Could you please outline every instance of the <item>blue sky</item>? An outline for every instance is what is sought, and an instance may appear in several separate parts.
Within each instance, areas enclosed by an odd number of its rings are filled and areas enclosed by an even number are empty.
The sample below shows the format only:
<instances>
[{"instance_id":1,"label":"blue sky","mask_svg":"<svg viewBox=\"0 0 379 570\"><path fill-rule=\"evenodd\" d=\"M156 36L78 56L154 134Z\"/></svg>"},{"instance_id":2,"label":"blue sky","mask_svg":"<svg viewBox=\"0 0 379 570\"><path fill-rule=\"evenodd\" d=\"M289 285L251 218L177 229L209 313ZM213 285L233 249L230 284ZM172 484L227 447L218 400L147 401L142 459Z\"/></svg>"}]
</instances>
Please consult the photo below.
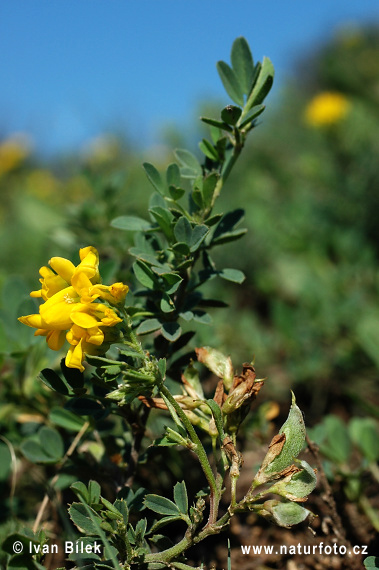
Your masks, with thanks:
<instances>
[{"instance_id":1,"label":"blue sky","mask_svg":"<svg viewBox=\"0 0 379 570\"><path fill-rule=\"evenodd\" d=\"M117 129L146 147L157 141L164 124L189 125L196 117L197 106L208 97L226 100L215 67L217 59L229 60L231 43L239 34L247 37L256 60L267 54L272 60L276 69L274 93L278 93L295 62L319 43L328 39L342 25L379 21L379 0L267 0L258 2L254 0L10 0L1 3L0 12L0 138L14 131L30 132L38 150L49 153L79 149L89 140L102 132Z\"/></svg>"}]
</instances>

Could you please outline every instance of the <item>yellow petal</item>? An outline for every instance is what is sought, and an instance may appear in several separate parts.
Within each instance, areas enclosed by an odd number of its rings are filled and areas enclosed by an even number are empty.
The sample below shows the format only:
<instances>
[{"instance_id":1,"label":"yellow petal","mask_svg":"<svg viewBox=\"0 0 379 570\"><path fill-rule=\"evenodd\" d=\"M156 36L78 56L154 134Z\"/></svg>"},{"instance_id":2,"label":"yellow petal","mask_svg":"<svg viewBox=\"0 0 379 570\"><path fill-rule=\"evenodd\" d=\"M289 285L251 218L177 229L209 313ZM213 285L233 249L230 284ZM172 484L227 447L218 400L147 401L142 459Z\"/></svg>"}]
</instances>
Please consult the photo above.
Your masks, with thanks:
<instances>
[{"instance_id":1,"label":"yellow petal","mask_svg":"<svg viewBox=\"0 0 379 570\"><path fill-rule=\"evenodd\" d=\"M31 297L34 298L38 298L42 297L42 290L35 290L37 291L32 291L30 294Z\"/></svg>"},{"instance_id":2,"label":"yellow petal","mask_svg":"<svg viewBox=\"0 0 379 570\"><path fill-rule=\"evenodd\" d=\"M82 298L82 302L90 303L96 299L99 295L93 294L95 295L89 295L89 289L92 288L92 284L90 280L83 270L79 272L77 272L73 275L71 283L80 297Z\"/></svg>"},{"instance_id":3,"label":"yellow petal","mask_svg":"<svg viewBox=\"0 0 379 570\"><path fill-rule=\"evenodd\" d=\"M76 346L71 346L66 356L65 363L67 367L72 368L76 368L83 372L85 369L82 363L84 356L82 349L82 339Z\"/></svg>"},{"instance_id":4,"label":"yellow petal","mask_svg":"<svg viewBox=\"0 0 379 570\"><path fill-rule=\"evenodd\" d=\"M89 246L88 247L80 249L79 253L81 262L75 269L75 274L82 272L84 272L93 284L100 282L100 276L98 271L99 259L98 253L95 247Z\"/></svg>"},{"instance_id":5,"label":"yellow petal","mask_svg":"<svg viewBox=\"0 0 379 570\"><path fill-rule=\"evenodd\" d=\"M65 339L65 331L55 330L50 330L46 336L46 340L48 345L50 349L54 350L58 350L63 346Z\"/></svg>"},{"instance_id":6,"label":"yellow petal","mask_svg":"<svg viewBox=\"0 0 379 570\"><path fill-rule=\"evenodd\" d=\"M73 323L80 327L84 329L89 329L87 328L95 327L99 322L94 315L90 314L85 310L79 310L81 309L72 311L71 315L71 319Z\"/></svg>"},{"instance_id":7,"label":"yellow petal","mask_svg":"<svg viewBox=\"0 0 379 570\"><path fill-rule=\"evenodd\" d=\"M68 283L58 275L50 268L46 266L40 267L40 274L42 278L40 281L42 285L41 290L31 292L31 297L41 297L46 300L54 295L54 294L68 286Z\"/></svg>"},{"instance_id":8,"label":"yellow petal","mask_svg":"<svg viewBox=\"0 0 379 570\"><path fill-rule=\"evenodd\" d=\"M95 285L89 289L89 294L97 294L97 296L105 300L114 305L123 304L127 293L129 289L128 286L120 282L114 284L110 286L100 285Z\"/></svg>"},{"instance_id":9,"label":"yellow petal","mask_svg":"<svg viewBox=\"0 0 379 570\"><path fill-rule=\"evenodd\" d=\"M75 270L74 264L70 261L64 258L60 257L54 257L50 259L49 264L55 272L68 284L70 284L72 276Z\"/></svg>"},{"instance_id":10,"label":"yellow petal","mask_svg":"<svg viewBox=\"0 0 379 570\"><path fill-rule=\"evenodd\" d=\"M89 330L88 329L88 333L86 337L86 343L94 344L95 345L99 346L103 343L104 339L104 334L102 330L98 327L95 327Z\"/></svg>"},{"instance_id":11,"label":"yellow petal","mask_svg":"<svg viewBox=\"0 0 379 570\"><path fill-rule=\"evenodd\" d=\"M66 287L66 288L58 292L50 298L42 305L40 307L40 314L45 324L45 328L49 328L59 330L66 330L70 328L72 323L70 316L72 311L79 300L79 297L73 287Z\"/></svg>"},{"instance_id":12,"label":"yellow petal","mask_svg":"<svg viewBox=\"0 0 379 570\"><path fill-rule=\"evenodd\" d=\"M50 330L48 329L37 329L34 334L34 336L45 336L45 337L49 334Z\"/></svg>"},{"instance_id":13,"label":"yellow petal","mask_svg":"<svg viewBox=\"0 0 379 570\"><path fill-rule=\"evenodd\" d=\"M30 327L33 327L39 329L45 328L42 321L41 316L40 314L31 314L31 315L19 317L18 320L22 323Z\"/></svg>"}]
</instances>

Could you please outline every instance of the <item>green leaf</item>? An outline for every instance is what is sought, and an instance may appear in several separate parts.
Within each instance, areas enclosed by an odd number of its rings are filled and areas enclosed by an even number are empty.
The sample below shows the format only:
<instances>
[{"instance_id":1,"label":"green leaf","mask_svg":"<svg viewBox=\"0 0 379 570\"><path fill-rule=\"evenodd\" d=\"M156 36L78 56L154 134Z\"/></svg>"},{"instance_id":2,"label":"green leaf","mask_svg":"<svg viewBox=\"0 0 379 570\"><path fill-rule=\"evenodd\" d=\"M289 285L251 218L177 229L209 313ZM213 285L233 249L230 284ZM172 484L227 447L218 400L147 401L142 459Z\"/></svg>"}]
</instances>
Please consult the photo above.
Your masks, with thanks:
<instances>
[{"instance_id":1,"label":"green leaf","mask_svg":"<svg viewBox=\"0 0 379 570\"><path fill-rule=\"evenodd\" d=\"M165 293L163 293L162 298L160 303L160 307L161 311L165 313L169 313L175 310L175 305L170 296Z\"/></svg>"},{"instance_id":2,"label":"green leaf","mask_svg":"<svg viewBox=\"0 0 379 570\"><path fill-rule=\"evenodd\" d=\"M50 421L56 425L70 431L78 432L84 426L85 420L77 415L63 408L54 407L51 411L49 415Z\"/></svg>"},{"instance_id":3,"label":"green leaf","mask_svg":"<svg viewBox=\"0 0 379 570\"><path fill-rule=\"evenodd\" d=\"M219 159L219 155L217 150L207 139L203 139L199 144L199 147L202 153L211 160L217 162Z\"/></svg>"},{"instance_id":4,"label":"green leaf","mask_svg":"<svg viewBox=\"0 0 379 570\"><path fill-rule=\"evenodd\" d=\"M177 516L166 516L159 520L154 523L150 530L151 533L155 532L161 528L173 522L181 520L181 516L179 515L175 515ZM162 568L167 568L166 564L159 567Z\"/></svg>"},{"instance_id":5,"label":"green leaf","mask_svg":"<svg viewBox=\"0 0 379 570\"><path fill-rule=\"evenodd\" d=\"M187 514L188 510L188 497L187 492L186 485L184 481L176 483L174 487L174 500L179 510L183 514Z\"/></svg>"},{"instance_id":6,"label":"green leaf","mask_svg":"<svg viewBox=\"0 0 379 570\"><path fill-rule=\"evenodd\" d=\"M170 185L169 188L169 192L172 199L176 201L180 199L185 193L186 192L185 189L172 185Z\"/></svg>"},{"instance_id":7,"label":"green leaf","mask_svg":"<svg viewBox=\"0 0 379 570\"><path fill-rule=\"evenodd\" d=\"M219 61L217 64L217 70L226 91L233 101L242 107L244 104L243 93L240 85L235 73L231 67L227 63L223 61Z\"/></svg>"},{"instance_id":8,"label":"green leaf","mask_svg":"<svg viewBox=\"0 0 379 570\"><path fill-rule=\"evenodd\" d=\"M195 178L202 175L202 169L200 164L196 157L191 153L187 150L183 149L177 149L175 152L175 156L182 166L181 172L181 176L187 178Z\"/></svg>"},{"instance_id":9,"label":"green leaf","mask_svg":"<svg viewBox=\"0 0 379 570\"><path fill-rule=\"evenodd\" d=\"M110 225L115 228L128 231L143 231L148 230L151 226L150 222L146 220L136 216L119 216L112 220Z\"/></svg>"},{"instance_id":10,"label":"green leaf","mask_svg":"<svg viewBox=\"0 0 379 570\"><path fill-rule=\"evenodd\" d=\"M235 227L243 218L245 213L243 209L236 209L236 210L229 212L223 216L214 230L213 239L212 241L217 239L226 233L230 233Z\"/></svg>"},{"instance_id":11,"label":"green leaf","mask_svg":"<svg viewBox=\"0 0 379 570\"><path fill-rule=\"evenodd\" d=\"M138 488L135 493L129 488L124 487L118 494L119 499L127 501L126 502L129 510L135 512L142 512L145 508L144 502L144 498L147 493L146 489L142 487Z\"/></svg>"},{"instance_id":12,"label":"green leaf","mask_svg":"<svg viewBox=\"0 0 379 570\"><path fill-rule=\"evenodd\" d=\"M179 324L175 322L167 322L162 324L162 334L165 338L171 342L175 341L180 337L182 330Z\"/></svg>"},{"instance_id":13,"label":"green leaf","mask_svg":"<svg viewBox=\"0 0 379 570\"><path fill-rule=\"evenodd\" d=\"M208 227L204 225L195 225L195 227L193 228L191 237L190 242L190 251L193 252L197 251L201 244L205 238L209 231Z\"/></svg>"},{"instance_id":14,"label":"green leaf","mask_svg":"<svg viewBox=\"0 0 379 570\"><path fill-rule=\"evenodd\" d=\"M204 205L206 208L210 206L212 202L215 189L217 184L219 180L219 175L216 173L212 173L205 177L203 181L203 188L202 192ZM210 227L209 221L207 221L207 226Z\"/></svg>"},{"instance_id":15,"label":"green leaf","mask_svg":"<svg viewBox=\"0 0 379 570\"><path fill-rule=\"evenodd\" d=\"M66 382L64 382L58 374L54 371L46 368L42 370L38 376L39 379L52 390L64 395L69 395L69 388Z\"/></svg>"},{"instance_id":16,"label":"green leaf","mask_svg":"<svg viewBox=\"0 0 379 570\"><path fill-rule=\"evenodd\" d=\"M295 460L295 464L300 467L302 467L302 470L294 474L288 482L281 480L270 488L268 492L278 494L283 496L290 500L302 499L308 496L313 491L316 486L317 480L315 472L307 462Z\"/></svg>"},{"instance_id":17,"label":"green leaf","mask_svg":"<svg viewBox=\"0 0 379 570\"><path fill-rule=\"evenodd\" d=\"M101 488L98 482L93 480L90 480L88 484L89 500L90 504L95 504L99 503L100 499Z\"/></svg>"},{"instance_id":18,"label":"green leaf","mask_svg":"<svg viewBox=\"0 0 379 570\"><path fill-rule=\"evenodd\" d=\"M166 287L166 293L171 294L175 293L183 280L183 279L179 274L173 273L165 273L161 275L168 287L167 289Z\"/></svg>"},{"instance_id":19,"label":"green leaf","mask_svg":"<svg viewBox=\"0 0 379 570\"><path fill-rule=\"evenodd\" d=\"M218 223L222 217L224 215L222 214L216 214L206 219L205 222L208 227L210 227Z\"/></svg>"},{"instance_id":20,"label":"green leaf","mask_svg":"<svg viewBox=\"0 0 379 570\"><path fill-rule=\"evenodd\" d=\"M292 403L288 417L286 421L280 429L279 434L285 433L286 438L283 447L279 455L277 455L273 461L268 464L264 471L266 474L277 473L281 471L292 464L299 454L303 447L305 440L305 436L306 432L302 412L296 404L295 396L292 393Z\"/></svg>"},{"instance_id":21,"label":"green leaf","mask_svg":"<svg viewBox=\"0 0 379 570\"><path fill-rule=\"evenodd\" d=\"M89 496L89 492L86 486L83 482L79 481L73 483L70 487L72 489L79 499L83 501L88 504L90 503Z\"/></svg>"},{"instance_id":22,"label":"green leaf","mask_svg":"<svg viewBox=\"0 0 379 570\"><path fill-rule=\"evenodd\" d=\"M178 508L175 503L165 497L154 494L149 494L145 496L144 503L146 507L155 512L159 514L171 516L178 516L180 513Z\"/></svg>"},{"instance_id":23,"label":"green leaf","mask_svg":"<svg viewBox=\"0 0 379 570\"><path fill-rule=\"evenodd\" d=\"M369 556L363 561L364 565L367 570L375 570L379 569L379 557L373 556Z\"/></svg>"},{"instance_id":24,"label":"green leaf","mask_svg":"<svg viewBox=\"0 0 379 570\"><path fill-rule=\"evenodd\" d=\"M166 175L167 185L170 186L174 186L178 187L181 185L181 181L180 170L177 164L175 163L171 163L167 168Z\"/></svg>"},{"instance_id":25,"label":"green leaf","mask_svg":"<svg viewBox=\"0 0 379 570\"><path fill-rule=\"evenodd\" d=\"M133 271L135 276L140 283L145 287L149 289L153 289L159 286L159 283L157 278L153 272L147 264L142 261L138 260L133 264Z\"/></svg>"},{"instance_id":26,"label":"green leaf","mask_svg":"<svg viewBox=\"0 0 379 570\"><path fill-rule=\"evenodd\" d=\"M315 489L317 482L317 478L314 470L306 461L300 460L296 460L294 463L303 469L299 472L292 476L291 480L286 486L287 491L294 495L298 498L303 498L307 496Z\"/></svg>"},{"instance_id":27,"label":"green leaf","mask_svg":"<svg viewBox=\"0 0 379 570\"><path fill-rule=\"evenodd\" d=\"M251 88L254 70L254 64L249 45L244 37L238 37L233 43L231 53L231 61L233 69L244 94L248 95Z\"/></svg>"},{"instance_id":28,"label":"green leaf","mask_svg":"<svg viewBox=\"0 0 379 570\"><path fill-rule=\"evenodd\" d=\"M374 462L379 460L379 437L378 426L374 419L370 418L361 418L355 417L350 420L348 428L349 432L351 438L369 462Z\"/></svg>"},{"instance_id":29,"label":"green leaf","mask_svg":"<svg viewBox=\"0 0 379 570\"><path fill-rule=\"evenodd\" d=\"M203 176L199 176L194 180L192 193L191 195L193 202L200 208L204 207L203 206L202 188L203 188Z\"/></svg>"},{"instance_id":30,"label":"green leaf","mask_svg":"<svg viewBox=\"0 0 379 570\"><path fill-rule=\"evenodd\" d=\"M262 66L256 67L259 71L253 88L248 98L245 108L250 111L254 106L261 104L269 92L272 86L274 77L274 68L272 63L269 58L265 57L263 59Z\"/></svg>"},{"instance_id":31,"label":"green leaf","mask_svg":"<svg viewBox=\"0 0 379 570\"><path fill-rule=\"evenodd\" d=\"M235 241L239 239L245 235L247 231L247 228L240 228L242 229L232 231L230 232L226 232L219 237L215 239L212 239L212 245L220 245L225 243L229 243Z\"/></svg>"},{"instance_id":32,"label":"green leaf","mask_svg":"<svg viewBox=\"0 0 379 570\"><path fill-rule=\"evenodd\" d=\"M100 500L100 501L105 508L106 506L107 512L107 516L112 520L121 520L122 516L118 509L109 501L103 497L101 495Z\"/></svg>"},{"instance_id":33,"label":"green leaf","mask_svg":"<svg viewBox=\"0 0 379 570\"><path fill-rule=\"evenodd\" d=\"M144 321L140 324L136 331L138 335L141 335L150 333L159 330L162 326L160 320L159 322L157 318L152 318Z\"/></svg>"},{"instance_id":34,"label":"green leaf","mask_svg":"<svg viewBox=\"0 0 379 570\"><path fill-rule=\"evenodd\" d=\"M218 120L212 119L213 118L200 117L201 120L205 123L217 128L228 131L229 132L233 132L233 130L230 126L225 123Z\"/></svg>"},{"instance_id":35,"label":"green leaf","mask_svg":"<svg viewBox=\"0 0 379 570\"><path fill-rule=\"evenodd\" d=\"M187 244L189 246L191 241L192 235L192 228L190 223L186 217L182 215L177 222L174 228L174 235L178 242Z\"/></svg>"},{"instance_id":36,"label":"green leaf","mask_svg":"<svg viewBox=\"0 0 379 570\"><path fill-rule=\"evenodd\" d=\"M136 216L120 216L115 218L110 222L110 226L117 229L128 231L143 231L147 230L151 227L151 223L148 221L143 219Z\"/></svg>"},{"instance_id":37,"label":"green leaf","mask_svg":"<svg viewBox=\"0 0 379 570\"><path fill-rule=\"evenodd\" d=\"M143 162L143 167L147 176L149 180L153 186L158 192L159 194L164 195L166 190L164 182L163 182L160 174L158 171L152 164L145 162L144 164Z\"/></svg>"},{"instance_id":38,"label":"green leaf","mask_svg":"<svg viewBox=\"0 0 379 570\"><path fill-rule=\"evenodd\" d=\"M329 415L324 418L324 424L326 432L327 441L323 444L320 447L321 452L334 461L342 464L347 462L352 451L352 447L347 427L339 417L334 415Z\"/></svg>"},{"instance_id":39,"label":"green leaf","mask_svg":"<svg viewBox=\"0 0 379 570\"><path fill-rule=\"evenodd\" d=\"M58 431L48 427L43 426L38 432L38 436L42 447L48 455L52 457L59 458L63 457L64 451L64 445L63 440Z\"/></svg>"},{"instance_id":40,"label":"green leaf","mask_svg":"<svg viewBox=\"0 0 379 570\"><path fill-rule=\"evenodd\" d=\"M73 503L68 511L71 519L76 526L90 536L98 534L98 530L97 525L99 526L101 524L102 520L96 513L93 509L81 503Z\"/></svg>"},{"instance_id":41,"label":"green leaf","mask_svg":"<svg viewBox=\"0 0 379 570\"><path fill-rule=\"evenodd\" d=\"M261 114L262 114L266 107L262 104L263 105L257 105L252 107L247 117L239 124L239 128L243 128L247 125L252 122Z\"/></svg>"},{"instance_id":42,"label":"green leaf","mask_svg":"<svg viewBox=\"0 0 379 570\"><path fill-rule=\"evenodd\" d=\"M133 247L129 249L129 253L134 256L138 259L147 263L148 265L160 267L162 265L156 258L154 253L149 253L140 249L136 247Z\"/></svg>"},{"instance_id":43,"label":"green leaf","mask_svg":"<svg viewBox=\"0 0 379 570\"><path fill-rule=\"evenodd\" d=\"M20 447L21 451L26 458L33 463L55 463L58 461L50 456L49 456L41 446L40 442L31 439L27 439L22 442Z\"/></svg>"},{"instance_id":44,"label":"green leaf","mask_svg":"<svg viewBox=\"0 0 379 570\"><path fill-rule=\"evenodd\" d=\"M38 431L37 439L31 438L24 440L21 445L21 451L28 460L34 463L55 463L62 459L64 452L64 444L60 434L55 430L44 426Z\"/></svg>"},{"instance_id":45,"label":"green leaf","mask_svg":"<svg viewBox=\"0 0 379 570\"><path fill-rule=\"evenodd\" d=\"M120 499L116 499L114 503L114 507L119 511L123 518L124 523L128 525L129 515L129 511L126 500Z\"/></svg>"},{"instance_id":46,"label":"green leaf","mask_svg":"<svg viewBox=\"0 0 379 570\"><path fill-rule=\"evenodd\" d=\"M61 370L66 381L69 386L73 391L76 395L80 395L86 391L84 387L84 375L80 370L72 368L67 367L65 363L65 359L62 357L60 364Z\"/></svg>"},{"instance_id":47,"label":"green leaf","mask_svg":"<svg viewBox=\"0 0 379 570\"><path fill-rule=\"evenodd\" d=\"M301 506L297 503L293 502L279 502L272 507L272 512L274 521L281 527L289 528L304 521L310 513L310 511ZM267 501L264 505L265 505L271 501Z\"/></svg>"},{"instance_id":48,"label":"green leaf","mask_svg":"<svg viewBox=\"0 0 379 570\"><path fill-rule=\"evenodd\" d=\"M178 242L172 246L172 251L177 254L185 256L189 255L190 251L189 247L186 243L182 242Z\"/></svg>"},{"instance_id":49,"label":"green leaf","mask_svg":"<svg viewBox=\"0 0 379 570\"><path fill-rule=\"evenodd\" d=\"M224 122L234 126L235 125L236 125L242 113L242 111L240 107L233 106L231 105L226 106L221 112L221 117Z\"/></svg>"},{"instance_id":50,"label":"green leaf","mask_svg":"<svg viewBox=\"0 0 379 570\"><path fill-rule=\"evenodd\" d=\"M39 431L37 435L37 439L33 438L30 438L21 443L21 450L26 458L35 463L55 463L63 457L64 453L64 443L59 433L55 430L44 425Z\"/></svg>"},{"instance_id":51,"label":"green leaf","mask_svg":"<svg viewBox=\"0 0 379 570\"><path fill-rule=\"evenodd\" d=\"M245 280L245 276L243 272L236 269L226 268L218 272L218 275L222 278L226 280L240 284Z\"/></svg>"},{"instance_id":52,"label":"green leaf","mask_svg":"<svg viewBox=\"0 0 379 570\"><path fill-rule=\"evenodd\" d=\"M172 236L172 226L173 216L169 210L164 207L156 206L157 207L149 208L149 212L153 217L156 221L166 236L169 240Z\"/></svg>"}]
</instances>

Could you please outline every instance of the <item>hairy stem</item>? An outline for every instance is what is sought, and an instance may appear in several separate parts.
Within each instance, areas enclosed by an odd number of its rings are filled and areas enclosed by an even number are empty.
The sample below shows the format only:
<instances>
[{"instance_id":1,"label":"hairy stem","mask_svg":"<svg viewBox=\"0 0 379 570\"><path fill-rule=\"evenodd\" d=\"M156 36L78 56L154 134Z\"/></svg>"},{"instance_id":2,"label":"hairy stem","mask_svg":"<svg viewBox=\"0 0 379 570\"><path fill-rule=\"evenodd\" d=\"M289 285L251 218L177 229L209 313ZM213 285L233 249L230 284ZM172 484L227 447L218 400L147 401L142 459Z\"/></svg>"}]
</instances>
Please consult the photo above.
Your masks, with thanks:
<instances>
[{"instance_id":1,"label":"hairy stem","mask_svg":"<svg viewBox=\"0 0 379 570\"><path fill-rule=\"evenodd\" d=\"M161 393L171 404L175 410L178 416L183 423L192 441L196 446L192 449L197 455L211 490L211 494L218 494L217 491L218 491L216 481L206 453L204 448L193 426L178 403L164 384L163 383L158 387Z\"/></svg>"}]
</instances>

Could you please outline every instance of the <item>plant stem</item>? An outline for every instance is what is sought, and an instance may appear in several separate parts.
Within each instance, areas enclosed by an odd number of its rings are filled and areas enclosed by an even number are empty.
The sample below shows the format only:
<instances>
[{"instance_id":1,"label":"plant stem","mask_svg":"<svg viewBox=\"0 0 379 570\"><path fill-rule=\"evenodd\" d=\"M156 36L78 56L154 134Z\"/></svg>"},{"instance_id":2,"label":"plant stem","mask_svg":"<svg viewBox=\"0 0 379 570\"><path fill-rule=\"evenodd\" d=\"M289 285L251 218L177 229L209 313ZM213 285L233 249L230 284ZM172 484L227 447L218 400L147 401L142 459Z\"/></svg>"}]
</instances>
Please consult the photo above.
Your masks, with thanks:
<instances>
[{"instance_id":1,"label":"plant stem","mask_svg":"<svg viewBox=\"0 0 379 570\"><path fill-rule=\"evenodd\" d=\"M218 491L216 481L209 462L208 457L202 444L193 426L178 403L164 384L162 383L159 387L161 394L167 398L175 410L178 416L183 423L192 441L196 446L192 449L197 455L210 487L211 495L218 495Z\"/></svg>"},{"instance_id":2,"label":"plant stem","mask_svg":"<svg viewBox=\"0 0 379 570\"><path fill-rule=\"evenodd\" d=\"M220 194L221 190L241 152L243 148L245 141L245 136L241 137L241 133L236 127L234 132L235 140L233 148L233 152L227 161L223 164L222 169L222 173L217 183L214 191L211 205L210 210L212 210L216 200Z\"/></svg>"}]
</instances>

